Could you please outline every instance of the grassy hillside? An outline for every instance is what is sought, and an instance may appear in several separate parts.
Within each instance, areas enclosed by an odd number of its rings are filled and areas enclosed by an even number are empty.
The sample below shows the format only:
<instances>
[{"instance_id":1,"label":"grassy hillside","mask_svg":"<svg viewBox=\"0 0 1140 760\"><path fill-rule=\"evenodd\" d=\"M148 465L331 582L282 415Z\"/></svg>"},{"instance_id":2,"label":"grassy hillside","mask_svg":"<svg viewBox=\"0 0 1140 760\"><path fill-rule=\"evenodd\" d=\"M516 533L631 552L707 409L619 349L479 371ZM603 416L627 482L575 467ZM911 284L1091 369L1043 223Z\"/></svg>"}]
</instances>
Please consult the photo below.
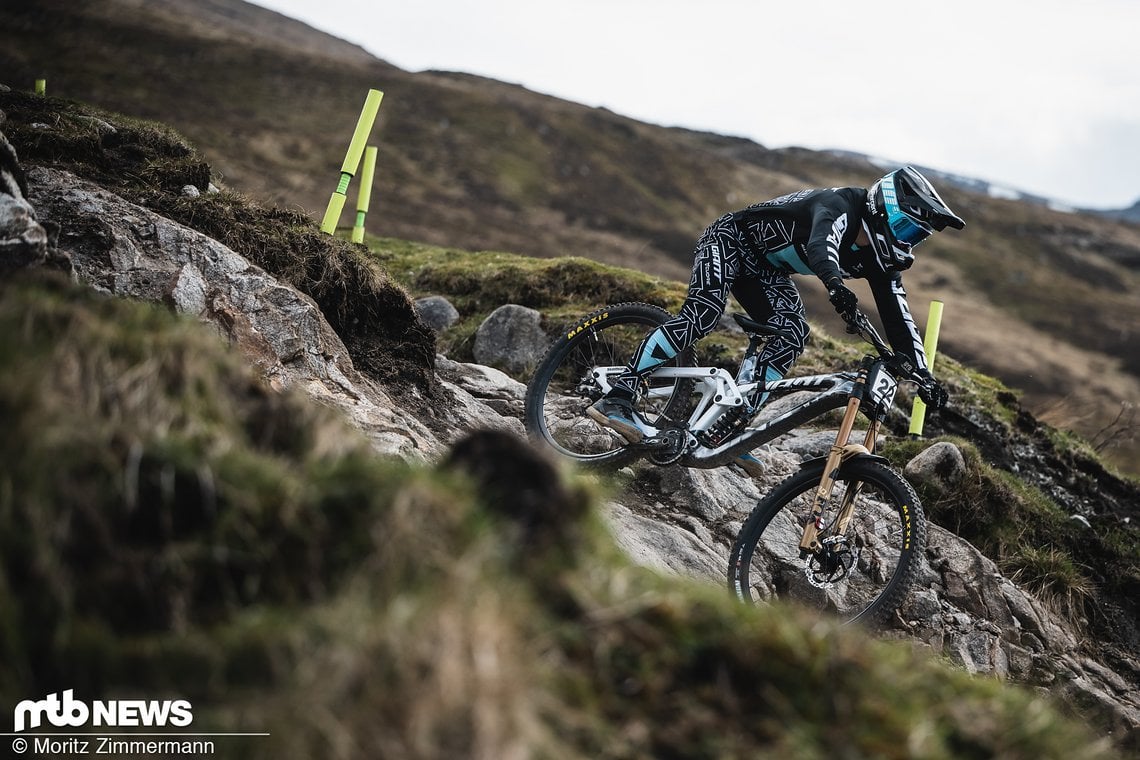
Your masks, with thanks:
<instances>
[{"instance_id":1,"label":"grassy hillside","mask_svg":"<svg viewBox=\"0 0 1140 760\"><path fill-rule=\"evenodd\" d=\"M67 687L89 695L172 695L192 701L198 728L271 732L271 738L219 743L219 755L237 757L507 756L608 757L912 757L1110 757L1111 748L1035 693L970 676L911 650L785 610L744 609L719 590L631 568L599 524L596 485L574 480L514 440L488 435L467 440L436 469L415 469L377 458L360 435L333 414L297 395L270 392L213 332L158 307L106 298L52 276L32 274L0 281L0 412L9 432L0 443L0 700L7 704ZM684 286L593 262L465 252L390 239L370 241L369 250L316 234L311 221L228 194L184 200L180 185L210 180L196 151L168 129L71 104L0 93L6 130L27 162L59 165L226 241L316 297L365 369L395 388L421 384L431 394L430 340L416 339L407 292L449 292L470 324L508 295L544 309L552 322L598 299L677 303ZM950 360L945 374L969 410L1012 434L1019 417L1010 393ZM856 349L816 331L811 362L850 361ZM117 124L112 139L91 124L91 115ZM1136 568L1134 542L1112 567ZM962 505L947 503L943 514L964 514Z\"/></svg>"},{"instance_id":2,"label":"grassy hillside","mask_svg":"<svg viewBox=\"0 0 1140 760\"><path fill-rule=\"evenodd\" d=\"M372 226L387 236L467 249L509 250L538 257L582 256L684 281L693 242L705 224L726 210L805 186L866 185L882 171L860 160L796 149L771 151L745 140L653 126L477 77L443 72L408 73L369 57L360 49L238 0L197 0L140 4L129 0L39 0L6 4L0 13L0 69L16 88L46 74L49 92L172 124L210 156L215 177L231 188L315 217L324 209L366 90L375 86L386 93L374 137L380 149ZM1067 214L949 189L946 197L970 221L965 233L941 235L927 244L907 284L919 319L932 297L946 301L945 348L1024 392L1026 405L1049 420L1113 447L1104 452L1133 472L1140 471L1134 400L1140 396L1140 304L1137 300L1140 227L1095 217ZM824 315L830 310L818 288L806 282L808 308Z\"/></svg>"}]
</instances>

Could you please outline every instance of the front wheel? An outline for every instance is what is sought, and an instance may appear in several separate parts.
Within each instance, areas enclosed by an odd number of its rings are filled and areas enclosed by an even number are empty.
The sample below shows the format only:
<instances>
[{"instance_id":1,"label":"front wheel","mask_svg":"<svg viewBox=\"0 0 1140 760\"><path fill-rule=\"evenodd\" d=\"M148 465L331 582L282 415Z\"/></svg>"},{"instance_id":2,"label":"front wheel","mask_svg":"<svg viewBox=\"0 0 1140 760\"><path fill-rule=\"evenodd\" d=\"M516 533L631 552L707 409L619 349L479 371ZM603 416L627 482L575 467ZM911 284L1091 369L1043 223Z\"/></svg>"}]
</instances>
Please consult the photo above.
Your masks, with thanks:
<instances>
[{"instance_id":1,"label":"front wheel","mask_svg":"<svg viewBox=\"0 0 1140 760\"><path fill-rule=\"evenodd\" d=\"M925 544L925 518L914 488L898 473L879 460L860 456L842 464L833 494L833 507L819 533L822 550L802 558L799 545L824 468L824 460L812 461L776 487L751 513L738 535L730 557L728 578L731 589L743 600L754 603L787 600L831 612L844 621L880 622L894 613L913 583ZM844 533L838 535L834 522L835 512L848 494L854 498L854 513Z\"/></svg>"},{"instance_id":2,"label":"front wheel","mask_svg":"<svg viewBox=\"0 0 1140 760\"><path fill-rule=\"evenodd\" d=\"M648 304L626 303L600 309L566 328L541 361L528 385L525 401L525 425L531 437L562 455L585 465L621 466L639 455L615 432L599 425L585 415L585 410L604 395L594 373L597 368L610 368L609 379L626 365L644 338L672 317L666 310ZM692 386L692 380L656 379L651 374L645 383L638 410L647 421L656 426L682 422ZM666 366L687 366L692 364L690 349L669 361Z\"/></svg>"}]
</instances>

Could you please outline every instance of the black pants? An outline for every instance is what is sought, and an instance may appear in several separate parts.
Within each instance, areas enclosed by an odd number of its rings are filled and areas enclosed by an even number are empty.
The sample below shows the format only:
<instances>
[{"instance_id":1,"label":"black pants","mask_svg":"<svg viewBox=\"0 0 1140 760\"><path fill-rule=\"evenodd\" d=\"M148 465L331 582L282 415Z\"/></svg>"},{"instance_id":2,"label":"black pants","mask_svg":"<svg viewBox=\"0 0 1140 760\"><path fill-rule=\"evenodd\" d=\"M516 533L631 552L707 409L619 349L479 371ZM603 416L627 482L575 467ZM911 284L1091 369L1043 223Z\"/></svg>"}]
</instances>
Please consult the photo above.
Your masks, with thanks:
<instances>
[{"instance_id":1,"label":"black pants","mask_svg":"<svg viewBox=\"0 0 1140 760\"><path fill-rule=\"evenodd\" d=\"M725 216L709 227L698 241L688 295L678 315L650 334L636 350L625 371L614 383L614 394L635 398L642 377L714 330L725 310L730 292L753 319L783 331L788 337L777 337L768 342L758 355L756 377L768 380L778 379L786 374L804 349L809 330L801 297L788 274L758 266L742 240L738 229L731 216Z\"/></svg>"}]
</instances>

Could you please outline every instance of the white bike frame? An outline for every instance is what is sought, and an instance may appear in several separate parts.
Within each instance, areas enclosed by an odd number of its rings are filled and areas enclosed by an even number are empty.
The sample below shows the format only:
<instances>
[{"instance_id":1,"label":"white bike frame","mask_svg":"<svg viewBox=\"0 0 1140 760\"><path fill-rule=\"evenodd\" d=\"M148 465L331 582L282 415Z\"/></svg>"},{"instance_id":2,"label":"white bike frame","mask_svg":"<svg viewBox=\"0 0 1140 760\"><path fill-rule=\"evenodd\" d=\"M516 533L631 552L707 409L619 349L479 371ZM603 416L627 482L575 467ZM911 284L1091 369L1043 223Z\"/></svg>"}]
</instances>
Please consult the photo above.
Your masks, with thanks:
<instances>
[{"instance_id":1,"label":"white bike frame","mask_svg":"<svg viewBox=\"0 0 1140 760\"><path fill-rule=\"evenodd\" d=\"M691 379L696 383L692 394L700 396L687 421L688 442L686 456L680 461L683 465L702 469L718 467L729 463L741 454L775 438L832 409L842 408L855 385L854 373L835 373L785 378L765 383L751 382L738 385L725 369L712 367L661 367L648 376L650 380ZM789 391L808 391L814 393L814 397L759 425L751 423L742 431L715 448L709 448L699 443L696 436L708 430L726 413L743 405L746 398L756 391L774 393ZM594 367L593 377L604 392L610 392L610 380L626 370L621 366ZM673 393L673 386L655 388L651 386L645 394L648 398L666 398ZM666 431L650 426L645 432L650 439Z\"/></svg>"}]
</instances>

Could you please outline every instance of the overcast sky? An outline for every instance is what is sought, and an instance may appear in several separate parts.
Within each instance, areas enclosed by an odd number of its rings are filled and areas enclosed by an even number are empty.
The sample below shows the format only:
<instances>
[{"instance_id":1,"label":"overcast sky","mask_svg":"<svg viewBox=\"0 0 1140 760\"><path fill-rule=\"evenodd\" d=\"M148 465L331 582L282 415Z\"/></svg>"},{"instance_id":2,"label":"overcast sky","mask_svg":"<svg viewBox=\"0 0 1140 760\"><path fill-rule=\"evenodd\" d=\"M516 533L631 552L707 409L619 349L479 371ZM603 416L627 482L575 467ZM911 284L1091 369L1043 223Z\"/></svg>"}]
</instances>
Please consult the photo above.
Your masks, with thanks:
<instances>
[{"instance_id":1,"label":"overcast sky","mask_svg":"<svg viewBox=\"0 0 1140 760\"><path fill-rule=\"evenodd\" d=\"M819 0L562 0L255 0L259 4L361 45L374 55L406 70L444 69L483 75L660 125L688 127L750 138L768 147L840 148L968 175L1079 206L1116 208L1132 205L1140 193L1140 0L974 0L898 2Z\"/></svg>"}]
</instances>

